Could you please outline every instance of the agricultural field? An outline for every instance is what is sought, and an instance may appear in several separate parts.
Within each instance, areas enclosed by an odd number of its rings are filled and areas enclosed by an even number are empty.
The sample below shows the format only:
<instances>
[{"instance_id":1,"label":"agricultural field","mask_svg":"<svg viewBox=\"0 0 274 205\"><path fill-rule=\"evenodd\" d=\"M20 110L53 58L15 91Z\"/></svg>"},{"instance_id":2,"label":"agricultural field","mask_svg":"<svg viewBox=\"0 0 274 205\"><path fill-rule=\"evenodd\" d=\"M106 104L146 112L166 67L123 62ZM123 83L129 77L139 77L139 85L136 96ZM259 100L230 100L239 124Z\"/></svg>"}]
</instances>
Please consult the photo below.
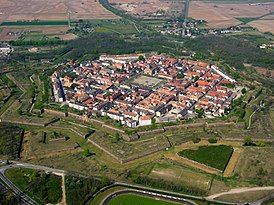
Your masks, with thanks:
<instances>
[{"instance_id":1,"label":"agricultural field","mask_svg":"<svg viewBox=\"0 0 274 205\"><path fill-rule=\"evenodd\" d=\"M223 145L220 145L216 146L201 146L196 150L188 150L188 149L180 151L178 154L179 156L184 157L189 159L206 165L217 169L223 171L227 165L233 152L233 148L229 146Z\"/></svg>"},{"instance_id":2,"label":"agricultural field","mask_svg":"<svg viewBox=\"0 0 274 205\"><path fill-rule=\"evenodd\" d=\"M256 20L249 23L248 24L253 27L258 29L259 31L264 32L269 32L273 34L274 34L274 20L272 19L273 20L263 19L264 20L260 19L258 20Z\"/></svg>"},{"instance_id":3,"label":"agricultural field","mask_svg":"<svg viewBox=\"0 0 274 205\"><path fill-rule=\"evenodd\" d=\"M57 176L53 174L47 173L43 172L45 171L40 171L23 168L14 168L12 169L8 169L6 172L6 176L20 189L35 200L40 204L49 204L47 203L55 204L61 201L62 197L61 178L60 176Z\"/></svg>"},{"instance_id":4,"label":"agricultural field","mask_svg":"<svg viewBox=\"0 0 274 205\"><path fill-rule=\"evenodd\" d=\"M223 28L237 25L243 23L238 19L244 18L250 21L254 20L259 19L273 12L274 8L274 3L270 2L254 5L252 5L246 2L234 2L228 1L230 2L220 1L209 1L205 2L201 1L191 1L190 6L189 17L196 19L202 19L207 21L207 28ZM262 30L266 30L268 24L262 21L262 24L267 24L263 26L260 25ZM202 12L206 10L207 12Z\"/></svg>"},{"instance_id":5,"label":"agricultural field","mask_svg":"<svg viewBox=\"0 0 274 205\"><path fill-rule=\"evenodd\" d=\"M0 22L5 22L28 21L39 21L43 20L45 21L64 20L68 20L68 12L70 12L71 19L114 19L118 17L110 12L100 5L98 1L85 0L80 2L78 1L64 1L56 0L42 1L28 0L18 1L0 0L1 8Z\"/></svg>"},{"instance_id":6,"label":"agricultural field","mask_svg":"<svg viewBox=\"0 0 274 205\"><path fill-rule=\"evenodd\" d=\"M184 0L175 1L161 0L109 0L110 4L115 8L124 11L128 14L132 15L139 18L146 19L153 19L157 18L164 19L172 17L178 17L182 15L182 11L184 7L184 3L183 5Z\"/></svg>"},{"instance_id":7,"label":"agricultural field","mask_svg":"<svg viewBox=\"0 0 274 205\"><path fill-rule=\"evenodd\" d=\"M27 26L29 25L23 26L5 26L1 26L2 29L0 33L0 38L6 41L16 40L20 38L20 39L25 37L27 41L28 40L37 40L37 38L40 38L45 36L56 35L65 35L69 28L70 27L62 25L58 26L47 26L49 25L41 26Z\"/></svg>"},{"instance_id":8,"label":"agricultural field","mask_svg":"<svg viewBox=\"0 0 274 205\"><path fill-rule=\"evenodd\" d=\"M134 24L124 19L116 19L112 20L90 20L89 22L94 29L94 32L97 33L107 33L124 34L133 34L138 33L138 31L134 25Z\"/></svg>"},{"instance_id":9,"label":"agricultural field","mask_svg":"<svg viewBox=\"0 0 274 205\"><path fill-rule=\"evenodd\" d=\"M124 194L114 197L109 203L109 205L129 205L127 204L134 205L141 205L139 204L146 205L175 205L179 203L174 203L158 199L154 198L150 198L138 195L130 194Z\"/></svg>"}]
</instances>

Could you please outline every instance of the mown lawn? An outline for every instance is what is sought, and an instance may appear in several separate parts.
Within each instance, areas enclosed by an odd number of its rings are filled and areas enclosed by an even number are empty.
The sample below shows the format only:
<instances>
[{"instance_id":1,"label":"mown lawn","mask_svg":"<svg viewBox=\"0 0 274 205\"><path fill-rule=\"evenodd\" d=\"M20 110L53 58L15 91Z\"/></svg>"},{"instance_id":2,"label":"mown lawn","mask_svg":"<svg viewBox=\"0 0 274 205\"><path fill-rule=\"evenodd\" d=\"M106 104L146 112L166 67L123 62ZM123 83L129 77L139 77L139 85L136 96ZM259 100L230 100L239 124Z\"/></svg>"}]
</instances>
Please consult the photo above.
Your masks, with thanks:
<instances>
[{"instance_id":1,"label":"mown lawn","mask_svg":"<svg viewBox=\"0 0 274 205\"><path fill-rule=\"evenodd\" d=\"M218 145L220 146L202 146L200 147L196 150L183 150L178 153L178 155L195 161L220 170L224 170L233 152L233 148L230 146L222 145Z\"/></svg>"},{"instance_id":2,"label":"mown lawn","mask_svg":"<svg viewBox=\"0 0 274 205\"><path fill-rule=\"evenodd\" d=\"M161 200L152 198L149 198L132 194L122 194L124 195L120 195L112 199L109 203L109 205L175 205L178 203L173 203L166 201Z\"/></svg>"}]
</instances>

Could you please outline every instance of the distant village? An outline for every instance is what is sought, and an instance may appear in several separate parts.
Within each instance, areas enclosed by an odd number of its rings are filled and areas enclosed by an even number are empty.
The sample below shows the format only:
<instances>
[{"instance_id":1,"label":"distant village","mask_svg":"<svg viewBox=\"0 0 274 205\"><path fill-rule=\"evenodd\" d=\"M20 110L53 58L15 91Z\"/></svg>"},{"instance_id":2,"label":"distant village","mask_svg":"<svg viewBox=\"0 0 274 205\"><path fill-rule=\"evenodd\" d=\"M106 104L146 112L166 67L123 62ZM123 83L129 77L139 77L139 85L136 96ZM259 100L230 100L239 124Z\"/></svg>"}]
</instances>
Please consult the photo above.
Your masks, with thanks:
<instances>
[{"instance_id":1,"label":"distant village","mask_svg":"<svg viewBox=\"0 0 274 205\"><path fill-rule=\"evenodd\" d=\"M240 88L237 82L214 65L210 65L204 62L195 61L187 59L179 59L167 57L155 56L154 55L149 57L144 54L130 54L126 55L104 55L100 56L99 60L91 61L84 61L80 63L72 62L63 63L67 69L61 69L54 72L51 77L55 101L84 112L87 117L94 118L100 116L106 116L121 123L121 125L132 127L150 125L153 123L169 122L186 119L193 118L197 116L211 118L223 116L228 111L233 100L241 95Z\"/></svg>"}]
</instances>

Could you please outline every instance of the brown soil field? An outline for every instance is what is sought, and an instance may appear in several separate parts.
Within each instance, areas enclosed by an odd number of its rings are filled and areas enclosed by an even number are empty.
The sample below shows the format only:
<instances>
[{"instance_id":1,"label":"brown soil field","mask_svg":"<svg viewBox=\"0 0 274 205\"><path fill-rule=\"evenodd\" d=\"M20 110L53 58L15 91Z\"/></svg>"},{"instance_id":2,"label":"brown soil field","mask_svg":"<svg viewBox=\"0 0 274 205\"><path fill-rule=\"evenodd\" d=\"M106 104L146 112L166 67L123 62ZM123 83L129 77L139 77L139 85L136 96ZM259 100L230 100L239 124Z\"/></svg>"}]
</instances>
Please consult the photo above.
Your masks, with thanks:
<instances>
[{"instance_id":1,"label":"brown soil field","mask_svg":"<svg viewBox=\"0 0 274 205\"><path fill-rule=\"evenodd\" d=\"M109 1L115 8L123 10L130 14L137 16L137 17L148 18L153 17L151 18L159 17L164 18L174 16L178 16L182 14L183 7L183 0L174 1L162 0L109 0Z\"/></svg>"},{"instance_id":2,"label":"brown soil field","mask_svg":"<svg viewBox=\"0 0 274 205\"><path fill-rule=\"evenodd\" d=\"M274 34L274 20L256 20L251 22L250 21L249 25L258 29L259 31L264 32L270 32Z\"/></svg>"},{"instance_id":3,"label":"brown soil field","mask_svg":"<svg viewBox=\"0 0 274 205\"><path fill-rule=\"evenodd\" d=\"M274 10L274 2L270 3L253 6L249 4L222 4L206 3L198 1L191 1L189 14L191 18L198 19L202 19L208 21L208 28L219 28L232 26L242 23L235 18L241 17L244 18L255 17L259 17L263 15L267 14Z\"/></svg>"},{"instance_id":4,"label":"brown soil field","mask_svg":"<svg viewBox=\"0 0 274 205\"><path fill-rule=\"evenodd\" d=\"M274 78L274 70L270 70L263 68L259 67L255 67L256 72L266 77L273 78Z\"/></svg>"},{"instance_id":5,"label":"brown soil field","mask_svg":"<svg viewBox=\"0 0 274 205\"><path fill-rule=\"evenodd\" d=\"M274 19L274 15L268 15L262 18L260 19L268 19L273 20Z\"/></svg>"},{"instance_id":6,"label":"brown soil field","mask_svg":"<svg viewBox=\"0 0 274 205\"><path fill-rule=\"evenodd\" d=\"M77 38L78 36L74 34L70 33L66 34L53 36L48 37L50 38L53 38L58 37L62 40L72 40Z\"/></svg>"},{"instance_id":7,"label":"brown soil field","mask_svg":"<svg viewBox=\"0 0 274 205\"><path fill-rule=\"evenodd\" d=\"M66 20L68 17L68 12L71 12L71 19L113 19L120 18L115 15L109 11L104 8L98 1L94 0L71 1L69 0L49 0L45 1L29 0L19 0L21 1L13 0L0 0L0 22L7 21L11 21L34 20L38 19L41 20Z\"/></svg>"}]
</instances>

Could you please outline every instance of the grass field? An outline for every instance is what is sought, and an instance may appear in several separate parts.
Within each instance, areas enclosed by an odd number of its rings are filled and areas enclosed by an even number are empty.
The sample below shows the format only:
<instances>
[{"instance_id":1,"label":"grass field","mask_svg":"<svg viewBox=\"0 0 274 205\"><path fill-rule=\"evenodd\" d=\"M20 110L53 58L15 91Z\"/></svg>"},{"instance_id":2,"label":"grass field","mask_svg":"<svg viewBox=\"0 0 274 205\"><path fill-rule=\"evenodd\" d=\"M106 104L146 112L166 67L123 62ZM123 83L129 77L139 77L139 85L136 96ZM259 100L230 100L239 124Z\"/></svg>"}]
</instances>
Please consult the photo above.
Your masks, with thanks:
<instances>
[{"instance_id":1,"label":"grass field","mask_svg":"<svg viewBox=\"0 0 274 205\"><path fill-rule=\"evenodd\" d=\"M45 204L50 203L55 204L61 201L62 197L61 181L61 177L51 174L47 174L43 171L40 171L22 168L15 168L7 170L6 175L16 186L24 192L35 200L40 204Z\"/></svg>"},{"instance_id":2,"label":"grass field","mask_svg":"<svg viewBox=\"0 0 274 205\"><path fill-rule=\"evenodd\" d=\"M224 145L221 145L217 146L202 146L197 149L199 150L183 150L178 153L178 155L195 161L220 170L224 170L233 152L233 148L229 146Z\"/></svg>"},{"instance_id":3,"label":"grass field","mask_svg":"<svg viewBox=\"0 0 274 205\"><path fill-rule=\"evenodd\" d=\"M242 178L246 180L252 180L256 182L260 185L266 185L268 184L273 185L274 177L274 168L273 170L274 164L274 151L273 147L266 147L262 148L254 147L245 147L244 151L237 164L235 172L236 173Z\"/></svg>"},{"instance_id":4,"label":"grass field","mask_svg":"<svg viewBox=\"0 0 274 205\"><path fill-rule=\"evenodd\" d=\"M174 205L178 203L172 203L167 201L159 200L161 199L149 198L132 194L122 194L124 195L120 195L112 199L109 203L109 205L141 205L139 204L146 205Z\"/></svg>"},{"instance_id":5,"label":"grass field","mask_svg":"<svg viewBox=\"0 0 274 205\"><path fill-rule=\"evenodd\" d=\"M158 163L154 165L149 174L149 178L150 177L157 179L161 178L161 179L172 182L182 184L188 186L198 187L204 191L208 191L209 189L210 184L211 180L211 177L204 174L189 169L185 167L167 163Z\"/></svg>"},{"instance_id":6,"label":"grass field","mask_svg":"<svg viewBox=\"0 0 274 205\"><path fill-rule=\"evenodd\" d=\"M19 21L15 22L2 22L1 26L42 26L55 25L53 26L60 25L68 25L68 22L66 21Z\"/></svg>"},{"instance_id":7,"label":"grass field","mask_svg":"<svg viewBox=\"0 0 274 205\"><path fill-rule=\"evenodd\" d=\"M121 19L117 20L89 20L90 23L95 27L94 32L101 33L109 33L126 34L133 34L138 33L138 32L135 27L134 24L124 19Z\"/></svg>"}]
</instances>

